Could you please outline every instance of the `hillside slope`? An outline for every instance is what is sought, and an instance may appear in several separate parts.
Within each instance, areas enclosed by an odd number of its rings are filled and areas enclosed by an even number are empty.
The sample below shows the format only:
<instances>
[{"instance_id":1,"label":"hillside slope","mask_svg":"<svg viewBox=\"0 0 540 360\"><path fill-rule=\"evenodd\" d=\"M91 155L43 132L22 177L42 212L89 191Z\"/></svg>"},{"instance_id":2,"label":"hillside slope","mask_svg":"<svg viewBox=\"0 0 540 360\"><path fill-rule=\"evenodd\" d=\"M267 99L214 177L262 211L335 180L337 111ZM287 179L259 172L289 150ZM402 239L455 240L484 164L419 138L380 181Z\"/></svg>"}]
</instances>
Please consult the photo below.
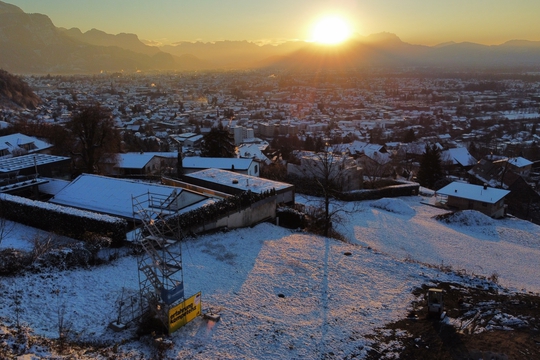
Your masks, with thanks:
<instances>
[{"instance_id":1,"label":"hillside slope","mask_svg":"<svg viewBox=\"0 0 540 360\"><path fill-rule=\"evenodd\" d=\"M418 196L339 205L347 211L340 229L352 243L344 242L279 227L266 223L254 227L200 236L183 243L183 263L186 297L202 291L203 311L221 314L219 323L198 318L169 337L164 354L172 358L249 358L264 359L287 358L363 358L373 350L373 333L391 322L406 318L419 300L417 288L435 286L442 282L463 288L506 293L526 291L540 292L539 270L540 227L521 220L509 219L497 221L470 212L445 222L434 218L445 211L421 203L422 198ZM38 334L51 338L58 337L59 310L63 311L71 333L84 344L101 343L120 358L155 358L157 350L146 340L135 340L135 328L117 334L106 327L118 317L118 302L138 293L137 258L127 255L107 265L92 268L62 271L42 269L40 273L0 279L0 289L8 300L0 303L0 319L14 327L16 314ZM31 229L20 228L2 243L2 247L16 246L33 233ZM489 275L494 271L499 274L498 283L510 286L510 291L499 288L497 284L480 279L470 274ZM81 348L79 359L105 357ZM14 300L9 294L20 294L19 313L14 312ZM519 323L534 327L537 320L521 318ZM27 348L42 357L51 354L46 350ZM460 325L464 318L452 318L447 323ZM461 271L457 273L447 270L453 267ZM298 202L313 201L299 197ZM480 330L489 331L485 323ZM491 248L492 253L485 253L487 247Z\"/></svg>"},{"instance_id":2,"label":"hillside slope","mask_svg":"<svg viewBox=\"0 0 540 360\"><path fill-rule=\"evenodd\" d=\"M0 104L4 104L5 106L16 105L25 108L35 108L42 101L31 89L26 82L4 70L0 69Z\"/></svg>"}]
</instances>

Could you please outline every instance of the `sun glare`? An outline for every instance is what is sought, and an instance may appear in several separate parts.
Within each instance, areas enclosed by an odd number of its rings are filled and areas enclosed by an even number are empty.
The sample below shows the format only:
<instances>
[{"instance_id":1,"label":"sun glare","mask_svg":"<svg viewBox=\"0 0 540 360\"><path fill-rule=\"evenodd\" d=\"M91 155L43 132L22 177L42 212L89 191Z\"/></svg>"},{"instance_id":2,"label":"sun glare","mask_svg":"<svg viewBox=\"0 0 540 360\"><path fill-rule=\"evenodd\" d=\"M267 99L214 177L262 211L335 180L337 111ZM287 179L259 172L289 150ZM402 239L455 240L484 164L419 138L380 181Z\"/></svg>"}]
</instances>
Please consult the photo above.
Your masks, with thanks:
<instances>
[{"instance_id":1,"label":"sun glare","mask_svg":"<svg viewBox=\"0 0 540 360\"><path fill-rule=\"evenodd\" d=\"M345 19L335 16L330 17L325 17L320 20L314 25L312 33L312 40L317 43L333 45L334 44L338 44L348 39L351 35L351 30L349 25Z\"/></svg>"}]
</instances>

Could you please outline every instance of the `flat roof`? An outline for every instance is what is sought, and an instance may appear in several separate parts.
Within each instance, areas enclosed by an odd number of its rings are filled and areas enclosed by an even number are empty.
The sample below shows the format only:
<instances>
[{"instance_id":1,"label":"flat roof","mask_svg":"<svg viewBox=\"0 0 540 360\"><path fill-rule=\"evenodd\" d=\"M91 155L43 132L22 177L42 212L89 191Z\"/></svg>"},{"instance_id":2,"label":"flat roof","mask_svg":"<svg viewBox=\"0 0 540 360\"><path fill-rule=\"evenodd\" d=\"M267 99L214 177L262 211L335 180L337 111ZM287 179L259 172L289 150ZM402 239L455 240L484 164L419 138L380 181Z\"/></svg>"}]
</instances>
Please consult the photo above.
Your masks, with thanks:
<instances>
[{"instance_id":1,"label":"flat roof","mask_svg":"<svg viewBox=\"0 0 540 360\"><path fill-rule=\"evenodd\" d=\"M183 189L159 184L137 181L87 174L82 174L55 194L49 201L56 204L74 207L80 209L129 218L133 218L133 198L141 195L171 197L174 192L174 197L178 197L180 206L179 210L208 199L207 196Z\"/></svg>"},{"instance_id":2,"label":"flat roof","mask_svg":"<svg viewBox=\"0 0 540 360\"><path fill-rule=\"evenodd\" d=\"M254 161L252 159L240 158L228 158L206 157L194 157L188 156L182 159L182 164L184 168L201 169L213 168L229 170L248 170L251 165Z\"/></svg>"},{"instance_id":3,"label":"flat roof","mask_svg":"<svg viewBox=\"0 0 540 360\"><path fill-rule=\"evenodd\" d=\"M0 173L10 172L33 167L38 164L38 166L52 163L61 161L70 160L70 158L66 157L44 154L29 154L20 156L0 159Z\"/></svg>"},{"instance_id":4,"label":"flat roof","mask_svg":"<svg viewBox=\"0 0 540 360\"><path fill-rule=\"evenodd\" d=\"M293 185L286 183L271 180L253 176L237 173L230 171L213 168L199 171L184 175L186 177L190 177L194 178L247 191L249 190L255 193L260 193L273 189L280 190L294 187Z\"/></svg>"}]
</instances>

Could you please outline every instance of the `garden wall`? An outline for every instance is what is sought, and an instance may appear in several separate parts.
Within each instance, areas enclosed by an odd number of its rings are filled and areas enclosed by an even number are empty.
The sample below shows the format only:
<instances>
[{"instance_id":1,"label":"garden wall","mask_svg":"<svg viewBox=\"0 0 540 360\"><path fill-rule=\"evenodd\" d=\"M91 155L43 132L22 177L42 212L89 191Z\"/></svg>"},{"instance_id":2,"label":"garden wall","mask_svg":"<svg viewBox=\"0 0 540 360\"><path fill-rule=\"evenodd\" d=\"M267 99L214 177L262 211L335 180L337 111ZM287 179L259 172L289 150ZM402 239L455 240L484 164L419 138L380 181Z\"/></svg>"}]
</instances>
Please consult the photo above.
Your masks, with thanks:
<instances>
[{"instance_id":1,"label":"garden wall","mask_svg":"<svg viewBox=\"0 0 540 360\"><path fill-rule=\"evenodd\" d=\"M271 198L267 198L256 203L251 204L249 207L222 215L216 220L204 223L203 225L191 228L191 231L195 233L200 233L226 227L231 229L251 226L267 219L275 219L276 215L276 209L277 205L275 196Z\"/></svg>"},{"instance_id":2,"label":"garden wall","mask_svg":"<svg viewBox=\"0 0 540 360\"><path fill-rule=\"evenodd\" d=\"M176 215L166 218L168 224L167 229L173 229L180 228L185 233L198 233L224 227L235 228L249 226L270 218L274 219L276 212L276 194L275 189L261 193L245 192L195 209L186 213Z\"/></svg>"}]
</instances>

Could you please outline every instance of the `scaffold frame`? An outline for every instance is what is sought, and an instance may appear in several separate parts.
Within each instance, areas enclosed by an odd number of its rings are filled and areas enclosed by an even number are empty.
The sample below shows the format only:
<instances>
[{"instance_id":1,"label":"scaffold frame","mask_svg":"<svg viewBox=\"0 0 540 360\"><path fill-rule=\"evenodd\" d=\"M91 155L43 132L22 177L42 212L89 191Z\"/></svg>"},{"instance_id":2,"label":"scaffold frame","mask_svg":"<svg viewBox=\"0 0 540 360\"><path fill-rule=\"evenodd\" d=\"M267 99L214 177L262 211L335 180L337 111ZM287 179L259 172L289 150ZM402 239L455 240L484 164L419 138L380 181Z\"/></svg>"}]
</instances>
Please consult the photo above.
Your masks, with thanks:
<instances>
[{"instance_id":1,"label":"scaffold frame","mask_svg":"<svg viewBox=\"0 0 540 360\"><path fill-rule=\"evenodd\" d=\"M138 229L135 241L142 248L141 254L138 258L138 267L141 313L153 313L155 317L159 318L165 327L169 328L168 311L185 300L184 291L184 281L183 277L181 240L183 236L180 227L170 220L170 216L176 213L174 206L178 193L174 192L167 196L148 192L137 196L132 196L133 218Z\"/></svg>"}]
</instances>

